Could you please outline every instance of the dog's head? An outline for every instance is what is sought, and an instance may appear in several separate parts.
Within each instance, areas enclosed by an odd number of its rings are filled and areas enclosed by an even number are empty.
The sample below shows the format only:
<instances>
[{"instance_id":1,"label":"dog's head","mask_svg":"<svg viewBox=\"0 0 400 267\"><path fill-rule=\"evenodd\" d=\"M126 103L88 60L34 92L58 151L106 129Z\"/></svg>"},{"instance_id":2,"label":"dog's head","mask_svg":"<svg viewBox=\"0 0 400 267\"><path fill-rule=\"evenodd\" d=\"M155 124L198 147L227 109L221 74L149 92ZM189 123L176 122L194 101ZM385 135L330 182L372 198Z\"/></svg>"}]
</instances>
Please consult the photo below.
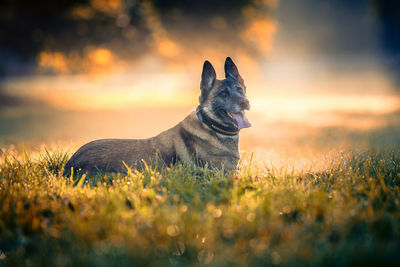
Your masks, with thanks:
<instances>
[{"instance_id":1,"label":"dog's head","mask_svg":"<svg viewBox=\"0 0 400 267\"><path fill-rule=\"evenodd\" d=\"M217 80L215 70L209 61L204 62L200 87L201 93L199 100L201 109L210 117L225 126L239 129L250 127L251 125L245 116L244 111L250 109L250 105L246 95L246 87L242 78L240 75L236 66L230 57L227 57L225 63L225 79L221 80Z\"/></svg>"}]
</instances>

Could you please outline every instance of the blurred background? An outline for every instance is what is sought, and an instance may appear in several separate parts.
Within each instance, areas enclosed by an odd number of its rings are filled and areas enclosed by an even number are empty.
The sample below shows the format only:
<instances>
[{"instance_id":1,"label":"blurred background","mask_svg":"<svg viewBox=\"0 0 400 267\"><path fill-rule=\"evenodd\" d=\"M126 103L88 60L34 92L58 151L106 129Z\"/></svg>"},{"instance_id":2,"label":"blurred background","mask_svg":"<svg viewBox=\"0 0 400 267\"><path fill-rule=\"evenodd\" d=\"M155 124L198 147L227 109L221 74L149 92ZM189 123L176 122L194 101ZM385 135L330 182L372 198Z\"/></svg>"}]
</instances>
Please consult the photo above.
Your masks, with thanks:
<instances>
[{"instance_id":1,"label":"blurred background","mask_svg":"<svg viewBox=\"0 0 400 267\"><path fill-rule=\"evenodd\" d=\"M59 0L3 0L0 5L0 143L2 147L19 145L32 146L55 143L74 149L92 139L109 137L136 138L149 137L178 123L197 105L202 64L206 59L212 62L219 78L223 78L223 63L227 56L232 57L245 81L252 108L247 114L254 127L241 131L241 147L244 151L259 153L265 159L289 158L312 159L323 157L332 150L388 148L400 146L400 2L395 0L217 0L190 1L186 0Z\"/></svg>"}]
</instances>

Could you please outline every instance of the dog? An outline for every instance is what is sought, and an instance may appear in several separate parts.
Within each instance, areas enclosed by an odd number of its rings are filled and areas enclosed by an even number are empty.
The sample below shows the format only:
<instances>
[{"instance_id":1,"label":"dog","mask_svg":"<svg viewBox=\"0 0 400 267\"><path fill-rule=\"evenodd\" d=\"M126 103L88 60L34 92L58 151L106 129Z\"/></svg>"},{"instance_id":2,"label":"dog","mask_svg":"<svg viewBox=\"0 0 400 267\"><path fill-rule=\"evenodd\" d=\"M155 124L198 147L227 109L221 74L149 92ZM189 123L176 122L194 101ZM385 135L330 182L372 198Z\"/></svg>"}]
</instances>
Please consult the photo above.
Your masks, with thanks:
<instances>
[{"instance_id":1,"label":"dog","mask_svg":"<svg viewBox=\"0 0 400 267\"><path fill-rule=\"evenodd\" d=\"M153 162L158 159L168 166L179 161L196 164L202 166L206 164L214 168L234 171L240 158L238 143L240 130L251 126L243 111L250 109L249 101L246 96L246 88L237 68L231 58L227 57L225 63L225 79L217 81L215 69L207 59L203 65L200 87L201 91L198 107L194 110L182 121L170 129L148 139L103 139L92 141L79 148L66 164L64 174L70 174L72 169L76 172L94 174L100 172L127 172L127 166L142 170L146 167L146 163Z\"/></svg>"}]
</instances>

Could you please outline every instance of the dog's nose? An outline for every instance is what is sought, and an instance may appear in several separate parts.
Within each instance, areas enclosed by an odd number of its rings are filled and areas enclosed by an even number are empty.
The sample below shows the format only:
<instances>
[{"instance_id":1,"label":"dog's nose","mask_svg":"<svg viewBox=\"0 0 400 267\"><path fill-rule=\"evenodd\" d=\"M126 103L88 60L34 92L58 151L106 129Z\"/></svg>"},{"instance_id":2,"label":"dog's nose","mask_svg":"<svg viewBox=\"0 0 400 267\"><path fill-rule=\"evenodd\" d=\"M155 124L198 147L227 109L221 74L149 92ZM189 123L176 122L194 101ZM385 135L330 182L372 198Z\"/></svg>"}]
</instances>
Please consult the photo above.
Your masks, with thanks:
<instances>
[{"instance_id":1,"label":"dog's nose","mask_svg":"<svg viewBox=\"0 0 400 267\"><path fill-rule=\"evenodd\" d=\"M243 99L241 103L240 102L240 106L242 109L246 109L249 110L250 108L250 104L248 99Z\"/></svg>"}]
</instances>

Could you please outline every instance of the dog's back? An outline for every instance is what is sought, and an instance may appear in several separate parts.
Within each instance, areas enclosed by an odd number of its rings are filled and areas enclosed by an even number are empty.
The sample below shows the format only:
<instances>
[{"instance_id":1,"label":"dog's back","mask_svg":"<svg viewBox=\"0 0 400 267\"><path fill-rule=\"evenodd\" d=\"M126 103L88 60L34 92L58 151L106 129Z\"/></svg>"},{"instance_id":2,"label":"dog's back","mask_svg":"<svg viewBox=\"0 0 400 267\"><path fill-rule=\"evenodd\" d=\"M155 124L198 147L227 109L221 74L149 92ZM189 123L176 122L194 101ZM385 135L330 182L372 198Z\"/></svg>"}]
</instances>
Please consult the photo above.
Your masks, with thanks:
<instances>
[{"instance_id":1,"label":"dog's back","mask_svg":"<svg viewBox=\"0 0 400 267\"><path fill-rule=\"evenodd\" d=\"M82 146L71 158L65 166L65 174L69 174L72 167L74 168L74 171L82 172L95 173L99 171L108 172L123 172L127 170L123 163L130 167L138 169L143 169L144 165L143 161L149 163L154 161L157 152L165 164L169 164L174 163L176 159L175 151L172 142L160 142L160 139L167 138L161 134L160 135L146 139L102 139L93 141Z\"/></svg>"},{"instance_id":2,"label":"dog's back","mask_svg":"<svg viewBox=\"0 0 400 267\"><path fill-rule=\"evenodd\" d=\"M140 161L135 160L136 157L146 160L146 157L142 157L141 155L145 156L155 154L156 151L152 149L151 143L152 143L151 139L140 140L130 139L99 139L101 140L96 140L82 146L71 158L65 166L65 172L67 175L73 166L75 171L94 173L99 171L110 172L119 172L123 171L123 162L130 166L138 168L142 167Z\"/></svg>"}]
</instances>

